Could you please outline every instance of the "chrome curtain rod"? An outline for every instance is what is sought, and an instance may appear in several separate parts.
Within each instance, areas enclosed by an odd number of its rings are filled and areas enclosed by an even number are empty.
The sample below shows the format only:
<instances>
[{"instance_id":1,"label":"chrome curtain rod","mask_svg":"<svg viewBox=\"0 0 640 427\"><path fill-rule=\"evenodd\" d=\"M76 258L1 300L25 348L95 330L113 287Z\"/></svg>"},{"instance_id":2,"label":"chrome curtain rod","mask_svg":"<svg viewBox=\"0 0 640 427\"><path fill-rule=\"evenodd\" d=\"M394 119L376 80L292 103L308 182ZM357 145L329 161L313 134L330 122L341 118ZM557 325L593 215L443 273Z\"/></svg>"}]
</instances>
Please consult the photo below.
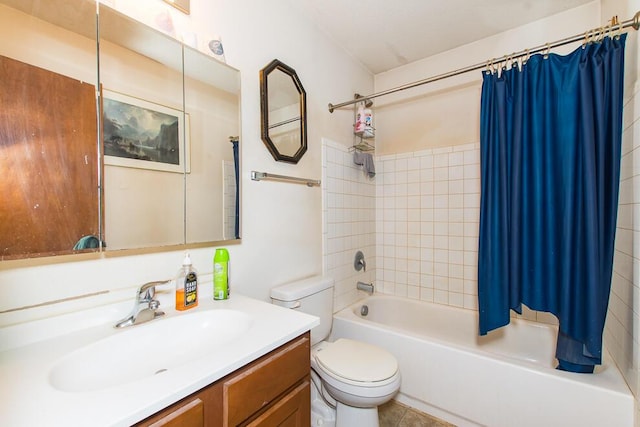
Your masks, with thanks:
<instances>
[{"instance_id":1,"label":"chrome curtain rod","mask_svg":"<svg viewBox=\"0 0 640 427\"><path fill-rule=\"evenodd\" d=\"M547 52L551 49L583 40L588 41L592 38L603 36L608 31L620 31L629 27L633 27L637 31L640 27L640 12L637 12L632 19L621 22L590 30L582 34L570 37L541 45L534 48L524 50L480 63L455 70L397 87L337 104L328 103L328 109L330 113L339 108L401 91L455 76L480 69L489 67L493 65L527 56L544 51Z\"/></svg>"}]
</instances>

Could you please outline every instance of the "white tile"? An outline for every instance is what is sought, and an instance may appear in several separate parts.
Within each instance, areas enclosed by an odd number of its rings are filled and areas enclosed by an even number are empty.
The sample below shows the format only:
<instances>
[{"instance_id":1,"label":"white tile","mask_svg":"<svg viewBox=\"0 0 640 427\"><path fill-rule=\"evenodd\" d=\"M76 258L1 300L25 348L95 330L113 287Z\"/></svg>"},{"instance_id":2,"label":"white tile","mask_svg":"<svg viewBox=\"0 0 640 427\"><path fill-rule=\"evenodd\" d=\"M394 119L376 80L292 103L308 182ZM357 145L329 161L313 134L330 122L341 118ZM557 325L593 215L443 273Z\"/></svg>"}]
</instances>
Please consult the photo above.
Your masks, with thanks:
<instances>
[{"instance_id":1,"label":"white tile","mask_svg":"<svg viewBox=\"0 0 640 427\"><path fill-rule=\"evenodd\" d=\"M474 164L479 164L480 162L480 154L479 150L469 150L464 152L464 163L465 165Z\"/></svg>"},{"instance_id":2,"label":"white tile","mask_svg":"<svg viewBox=\"0 0 640 427\"><path fill-rule=\"evenodd\" d=\"M433 154L435 155L453 152L453 147L441 147L433 149Z\"/></svg>"},{"instance_id":3,"label":"white tile","mask_svg":"<svg viewBox=\"0 0 640 427\"><path fill-rule=\"evenodd\" d=\"M440 208L442 209L432 209L433 213L433 218L434 222L446 223L448 220L448 209L444 209Z\"/></svg>"},{"instance_id":4,"label":"white tile","mask_svg":"<svg viewBox=\"0 0 640 427\"><path fill-rule=\"evenodd\" d=\"M422 287L429 288L433 288L434 286L434 276L432 272L433 268L433 263L421 263L420 286ZM425 264L430 264L431 268L431 271L427 273L428 267L425 267Z\"/></svg>"},{"instance_id":5,"label":"white tile","mask_svg":"<svg viewBox=\"0 0 640 427\"><path fill-rule=\"evenodd\" d=\"M420 170L421 168L421 158L419 157L412 157L407 160L407 169L410 170Z\"/></svg>"},{"instance_id":6,"label":"white tile","mask_svg":"<svg viewBox=\"0 0 640 427\"><path fill-rule=\"evenodd\" d=\"M448 194L440 194L435 196L434 197L434 202L433 206L435 209L439 209L448 208L449 196Z\"/></svg>"},{"instance_id":7,"label":"white tile","mask_svg":"<svg viewBox=\"0 0 640 427\"><path fill-rule=\"evenodd\" d=\"M450 194L449 197L449 203L448 207L451 208L463 208L464 206L464 195L460 194Z\"/></svg>"},{"instance_id":8,"label":"white tile","mask_svg":"<svg viewBox=\"0 0 640 427\"><path fill-rule=\"evenodd\" d=\"M413 299L420 299L420 287L416 286L409 285L407 288L407 297Z\"/></svg>"},{"instance_id":9,"label":"white tile","mask_svg":"<svg viewBox=\"0 0 640 427\"><path fill-rule=\"evenodd\" d=\"M464 209L458 209L450 208L449 211L449 220L452 222L457 222L461 223L464 222Z\"/></svg>"},{"instance_id":10,"label":"white tile","mask_svg":"<svg viewBox=\"0 0 640 427\"><path fill-rule=\"evenodd\" d=\"M449 305L448 304L448 299L449 293L446 291L438 290L434 290L434 297L433 301L439 304Z\"/></svg>"},{"instance_id":11,"label":"white tile","mask_svg":"<svg viewBox=\"0 0 640 427\"><path fill-rule=\"evenodd\" d=\"M465 178L464 173L464 166L450 166L448 169L448 179L451 180L461 180Z\"/></svg>"},{"instance_id":12,"label":"white tile","mask_svg":"<svg viewBox=\"0 0 640 427\"><path fill-rule=\"evenodd\" d=\"M464 193L475 194L479 194L481 190L481 182L479 178L465 178L464 181L463 187L463 191Z\"/></svg>"},{"instance_id":13,"label":"white tile","mask_svg":"<svg viewBox=\"0 0 640 427\"><path fill-rule=\"evenodd\" d=\"M449 291L448 300L448 305L463 308L464 306L464 296L462 293L450 292Z\"/></svg>"},{"instance_id":14,"label":"white tile","mask_svg":"<svg viewBox=\"0 0 640 427\"><path fill-rule=\"evenodd\" d=\"M480 195L479 193L477 194L465 194L464 197L464 207L467 208L480 208Z\"/></svg>"},{"instance_id":15,"label":"white tile","mask_svg":"<svg viewBox=\"0 0 640 427\"><path fill-rule=\"evenodd\" d=\"M448 278L449 272L449 264L444 262L434 262L434 286L438 289L447 289L449 277Z\"/></svg>"},{"instance_id":16,"label":"white tile","mask_svg":"<svg viewBox=\"0 0 640 427\"><path fill-rule=\"evenodd\" d=\"M396 171L405 171L405 173L408 169L408 159L406 158L399 158L395 160L395 163Z\"/></svg>"},{"instance_id":17,"label":"white tile","mask_svg":"<svg viewBox=\"0 0 640 427\"><path fill-rule=\"evenodd\" d=\"M453 166L460 166L464 164L464 152L453 152L449 154L448 159L448 166L452 167Z\"/></svg>"},{"instance_id":18,"label":"white tile","mask_svg":"<svg viewBox=\"0 0 640 427\"><path fill-rule=\"evenodd\" d=\"M431 288L421 288L420 291L420 299L423 301L433 302L434 300L434 290Z\"/></svg>"},{"instance_id":19,"label":"white tile","mask_svg":"<svg viewBox=\"0 0 640 427\"><path fill-rule=\"evenodd\" d=\"M458 179L454 180L450 180L448 186L448 191L450 195L461 195L461 198L465 191L465 180L461 179Z\"/></svg>"},{"instance_id":20,"label":"white tile","mask_svg":"<svg viewBox=\"0 0 640 427\"><path fill-rule=\"evenodd\" d=\"M465 295L466 294L470 295L477 296L477 281L473 280L464 280L463 287Z\"/></svg>"},{"instance_id":21,"label":"white tile","mask_svg":"<svg viewBox=\"0 0 640 427\"><path fill-rule=\"evenodd\" d=\"M423 155L425 156L420 156L420 169L425 170L423 169L432 168L433 166L433 156L431 155Z\"/></svg>"},{"instance_id":22,"label":"white tile","mask_svg":"<svg viewBox=\"0 0 640 427\"><path fill-rule=\"evenodd\" d=\"M463 177L466 179L480 179L480 167L479 163L477 164L468 164L464 166L464 170Z\"/></svg>"},{"instance_id":23,"label":"white tile","mask_svg":"<svg viewBox=\"0 0 640 427\"><path fill-rule=\"evenodd\" d=\"M449 157L447 153L443 153L441 154L436 154L435 153L433 162L434 168L445 168L449 166Z\"/></svg>"},{"instance_id":24,"label":"white tile","mask_svg":"<svg viewBox=\"0 0 640 427\"><path fill-rule=\"evenodd\" d=\"M463 276L464 280L477 281L478 266L468 265L464 265L463 268Z\"/></svg>"},{"instance_id":25,"label":"white tile","mask_svg":"<svg viewBox=\"0 0 640 427\"><path fill-rule=\"evenodd\" d=\"M471 295L465 294L463 297L463 307L467 309L476 310L477 312L478 308L478 301L476 296L475 295Z\"/></svg>"},{"instance_id":26,"label":"white tile","mask_svg":"<svg viewBox=\"0 0 640 427\"><path fill-rule=\"evenodd\" d=\"M436 182L441 182L448 181L449 177L449 168L447 167L435 167L433 170L433 180Z\"/></svg>"}]
</instances>

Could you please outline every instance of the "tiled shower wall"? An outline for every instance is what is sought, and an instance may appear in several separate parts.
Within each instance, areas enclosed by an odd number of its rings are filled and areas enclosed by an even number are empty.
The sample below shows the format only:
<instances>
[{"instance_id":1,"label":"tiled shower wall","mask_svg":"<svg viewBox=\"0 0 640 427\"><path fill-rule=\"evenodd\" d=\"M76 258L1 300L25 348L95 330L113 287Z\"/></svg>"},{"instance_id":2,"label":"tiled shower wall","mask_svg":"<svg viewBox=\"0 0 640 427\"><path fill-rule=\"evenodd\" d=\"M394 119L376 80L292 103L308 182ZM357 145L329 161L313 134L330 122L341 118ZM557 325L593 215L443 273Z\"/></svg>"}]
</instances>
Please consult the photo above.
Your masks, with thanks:
<instances>
[{"instance_id":1,"label":"tiled shower wall","mask_svg":"<svg viewBox=\"0 0 640 427\"><path fill-rule=\"evenodd\" d=\"M323 138L322 158L323 214L323 272L335 279L334 300L334 311L338 311L356 301L365 295L362 291L357 291L356 286L358 281L369 283L374 281L376 264L375 217L376 176L373 180L366 176L361 167L353 164L353 155L345 146ZM354 267L355 254L360 249L365 256L366 270L357 272Z\"/></svg>"},{"instance_id":2,"label":"tiled shower wall","mask_svg":"<svg viewBox=\"0 0 640 427\"><path fill-rule=\"evenodd\" d=\"M626 103L624 107L621 177L614 260L614 270L608 312L605 327L605 344L622 372L634 395L638 396L639 381L640 345L638 341L638 333L640 322L640 275L640 250L636 250L640 242L640 136L640 98L637 87L635 93Z\"/></svg>"},{"instance_id":3,"label":"tiled shower wall","mask_svg":"<svg viewBox=\"0 0 640 427\"><path fill-rule=\"evenodd\" d=\"M479 144L470 144L462 146L452 147L377 157L376 217L377 261L378 267L376 281L379 292L472 309L477 308L477 247L480 189Z\"/></svg>"},{"instance_id":4,"label":"tiled shower wall","mask_svg":"<svg viewBox=\"0 0 640 427\"><path fill-rule=\"evenodd\" d=\"M352 154L347 147L323 138L323 272L335 278L334 310L338 311L366 295L356 289L356 281L373 282L377 292L477 310L477 247L480 199L480 166L479 143L399 154L375 157L376 174L373 179L368 178L360 167L353 163ZM552 315L524 309L523 317L541 322L558 323ZM355 272L353 265L356 250L363 250L367 264L367 272Z\"/></svg>"}]
</instances>

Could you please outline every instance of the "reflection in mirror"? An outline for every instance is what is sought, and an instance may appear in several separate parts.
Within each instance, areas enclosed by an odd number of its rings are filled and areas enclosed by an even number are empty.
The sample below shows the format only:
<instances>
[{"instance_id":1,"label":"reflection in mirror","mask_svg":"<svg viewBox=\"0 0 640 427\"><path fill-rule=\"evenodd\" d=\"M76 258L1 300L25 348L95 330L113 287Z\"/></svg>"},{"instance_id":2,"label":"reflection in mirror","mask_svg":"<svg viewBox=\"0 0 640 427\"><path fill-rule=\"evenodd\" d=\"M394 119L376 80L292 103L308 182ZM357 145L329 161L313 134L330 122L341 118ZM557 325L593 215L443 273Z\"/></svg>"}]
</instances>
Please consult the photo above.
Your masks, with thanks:
<instances>
[{"instance_id":1,"label":"reflection in mirror","mask_svg":"<svg viewBox=\"0 0 640 427\"><path fill-rule=\"evenodd\" d=\"M111 96L120 110L125 105L133 107L127 122L119 121L120 133L113 142L106 107L103 112L105 153L105 231L109 250L210 242L240 238L235 226L239 212L236 208L237 191L233 145L228 141L231 135L237 143L239 128L239 108L240 88L238 71L108 8L100 6L100 36L109 42L100 44L101 83L105 102ZM224 226L229 223L225 202L233 206L233 230ZM126 153L110 152L108 142L121 148L126 147ZM122 132L134 132L123 137Z\"/></svg>"},{"instance_id":2,"label":"reflection in mirror","mask_svg":"<svg viewBox=\"0 0 640 427\"><path fill-rule=\"evenodd\" d=\"M95 4L88 2L49 2L22 0L1 0L0 5L0 25L4 32L0 40L0 177L0 260L99 250L98 164L95 84L96 80Z\"/></svg>"},{"instance_id":3,"label":"reflection in mirror","mask_svg":"<svg viewBox=\"0 0 640 427\"><path fill-rule=\"evenodd\" d=\"M190 157L184 151L184 117L182 82L182 45L177 41L105 6L100 4L99 15L100 42L99 49L99 67L103 110L102 117L104 157L104 189L105 241L109 250L139 248L180 244L184 243L184 172Z\"/></svg>"},{"instance_id":4,"label":"reflection in mirror","mask_svg":"<svg viewBox=\"0 0 640 427\"><path fill-rule=\"evenodd\" d=\"M240 239L239 220L239 188L237 184L239 177L239 155L240 79L239 74L236 70L193 49L184 47L184 90L185 110L188 118L190 138L184 138L191 143L191 155L190 170L186 175L186 243L196 243L218 240Z\"/></svg>"},{"instance_id":5,"label":"reflection in mirror","mask_svg":"<svg viewBox=\"0 0 640 427\"><path fill-rule=\"evenodd\" d=\"M261 93L261 128L263 141L273 156L278 161L283 161L296 164L307 150L306 129L306 93L294 69L275 59L260 71Z\"/></svg>"}]
</instances>

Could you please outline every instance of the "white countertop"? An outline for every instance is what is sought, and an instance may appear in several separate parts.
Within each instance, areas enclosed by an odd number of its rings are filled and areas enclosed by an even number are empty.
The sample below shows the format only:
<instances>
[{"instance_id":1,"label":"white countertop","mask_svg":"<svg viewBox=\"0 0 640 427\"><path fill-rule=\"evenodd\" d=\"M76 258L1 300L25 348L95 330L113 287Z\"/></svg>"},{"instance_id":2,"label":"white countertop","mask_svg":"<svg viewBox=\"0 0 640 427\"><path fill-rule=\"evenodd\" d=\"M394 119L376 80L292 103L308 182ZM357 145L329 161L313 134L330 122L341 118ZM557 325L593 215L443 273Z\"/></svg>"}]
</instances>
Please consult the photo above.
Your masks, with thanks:
<instances>
[{"instance_id":1,"label":"white countertop","mask_svg":"<svg viewBox=\"0 0 640 427\"><path fill-rule=\"evenodd\" d=\"M21 342L19 337L11 337L28 329L23 327L0 333L0 338L5 341L0 356L0 425L13 427L26 426L128 426L141 420L230 373L316 326L319 322L319 318L235 294L229 300L219 301L201 297L197 308L182 312L164 308L166 315L151 322L162 322L166 318L206 310L228 309L241 311L250 314L254 320L248 330L215 354L188 362L162 374L101 390L84 392L63 392L52 386L49 379L50 372L59 360L73 351L104 338L125 332L130 328L139 328L143 325L119 329L112 327L119 318L113 318L109 323L92 326L79 330L77 323L83 321L81 316L74 315L75 331L62 334L58 325L54 338L24 344L13 348L7 348L6 341ZM167 351L181 344L177 341L167 338ZM92 324L90 319L83 325Z\"/></svg>"}]
</instances>

